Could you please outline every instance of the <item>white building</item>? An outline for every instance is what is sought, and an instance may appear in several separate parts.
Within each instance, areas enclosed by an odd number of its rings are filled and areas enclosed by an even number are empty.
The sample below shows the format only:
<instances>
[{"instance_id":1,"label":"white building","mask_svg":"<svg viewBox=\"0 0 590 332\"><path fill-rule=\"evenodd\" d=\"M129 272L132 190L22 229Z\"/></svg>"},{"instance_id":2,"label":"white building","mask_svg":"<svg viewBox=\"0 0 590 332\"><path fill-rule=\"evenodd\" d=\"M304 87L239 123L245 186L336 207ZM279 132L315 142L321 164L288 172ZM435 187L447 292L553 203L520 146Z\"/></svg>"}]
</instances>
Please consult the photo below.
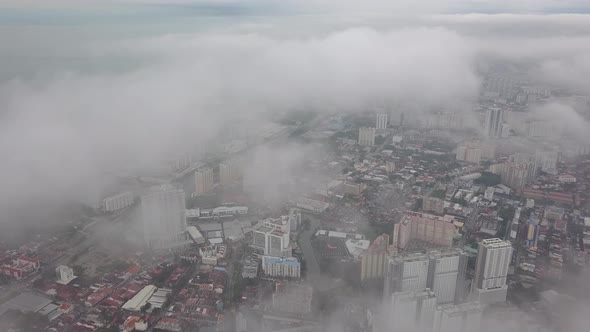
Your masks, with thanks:
<instances>
[{"instance_id":1,"label":"white building","mask_svg":"<svg viewBox=\"0 0 590 332\"><path fill-rule=\"evenodd\" d=\"M504 113L502 109L493 107L487 110L486 113L484 132L484 135L488 137L501 137L502 133L503 113Z\"/></svg>"},{"instance_id":2,"label":"white building","mask_svg":"<svg viewBox=\"0 0 590 332\"><path fill-rule=\"evenodd\" d=\"M556 151L545 151L537 150L535 156L535 161L536 167L541 168L542 171L552 174L555 174L557 171L557 165L559 158L559 153Z\"/></svg>"},{"instance_id":3,"label":"white building","mask_svg":"<svg viewBox=\"0 0 590 332\"><path fill-rule=\"evenodd\" d=\"M484 199L491 201L492 201L494 196L495 190L495 188L493 187L488 187L484 192Z\"/></svg>"},{"instance_id":4,"label":"white building","mask_svg":"<svg viewBox=\"0 0 590 332\"><path fill-rule=\"evenodd\" d=\"M168 184L160 186L152 187L148 193L141 197L141 207L145 245L154 248L164 248L181 244L186 243L185 195L183 190L177 189Z\"/></svg>"},{"instance_id":5,"label":"white building","mask_svg":"<svg viewBox=\"0 0 590 332\"><path fill-rule=\"evenodd\" d=\"M58 278L57 283L64 285L66 285L76 278L78 276L75 276L72 268L62 265L61 265L56 268L56 273Z\"/></svg>"},{"instance_id":6,"label":"white building","mask_svg":"<svg viewBox=\"0 0 590 332\"><path fill-rule=\"evenodd\" d=\"M188 228L187 226L187 232L191 240L192 240L197 244L204 244L206 241L205 237L202 234L197 228L193 226L189 226Z\"/></svg>"},{"instance_id":7,"label":"white building","mask_svg":"<svg viewBox=\"0 0 590 332\"><path fill-rule=\"evenodd\" d=\"M401 256L391 257L389 259L386 266L384 282L384 300L387 300L392 294L396 292L419 291L427 288L429 263L430 259L428 255L424 254L413 253Z\"/></svg>"},{"instance_id":8,"label":"white building","mask_svg":"<svg viewBox=\"0 0 590 332\"><path fill-rule=\"evenodd\" d=\"M512 254L512 248L509 242L495 238L493 239L486 239L479 243L478 256L476 262L476 269L472 287L472 297L483 304L502 302L506 301L507 289L506 281Z\"/></svg>"},{"instance_id":9,"label":"white building","mask_svg":"<svg viewBox=\"0 0 590 332\"><path fill-rule=\"evenodd\" d=\"M392 331L392 326L397 331L430 331L433 323L434 316L436 305L436 297L433 291L427 289L419 291L397 292L391 295L391 300L384 307L384 315L383 319L385 327L377 330L381 331Z\"/></svg>"},{"instance_id":10,"label":"white building","mask_svg":"<svg viewBox=\"0 0 590 332\"><path fill-rule=\"evenodd\" d=\"M289 216L283 216L279 218L270 218L261 222L254 227L253 234L253 239L252 246L260 250L265 255L279 257L292 257L292 249L290 245L290 220Z\"/></svg>"},{"instance_id":11,"label":"white building","mask_svg":"<svg viewBox=\"0 0 590 332\"><path fill-rule=\"evenodd\" d=\"M434 314L433 332L465 332L480 331L483 308L478 302L472 302L455 305L442 305L437 307Z\"/></svg>"},{"instance_id":12,"label":"white building","mask_svg":"<svg viewBox=\"0 0 590 332\"><path fill-rule=\"evenodd\" d=\"M376 127L374 127L378 130L386 129L387 128L388 120L388 114L386 113L377 113L376 116Z\"/></svg>"},{"instance_id":13,"label":"white building","mask_svg":"<svg viewBox=\"0 0 590 332\"><path fill-rule=\"evenodd\" d=\"M107 197L103 199L101 205L103 210L107 212L113 212L127 207L132 205L136 201L134 196L130 191L122 193Z\"/></svg>"},{"instance_id":14,"label":"white building","mask_svg":"<svg viewBox=\"0 0 590 332\"><path fill-rule=\"evenodd\" d=\"M232 183L240 178L240 171L238 165L233 161L227 161L219 165L220 171L219 175L220 177L220 185L227 185Z\"/></svg>"},{"instance_id":15,"label":"white building","mask_svg":"<svg viewBox=\"0 0 590 332\"><path fill-rule=\"evenodd\" d=\"M450 250L446 251L436 251L430 253L430 261L427 287L431 289L436 296L438 304L453 303L458 303L462 301L465 296L466 291L465 286L467 263L468 258L466 254L459 250Z\"/></svg>"},{"instance_id":16,"label":"white building","mask_svg":"<svg viewBox=\"0 0 590 332\"><path fill-rule=\"evenodd\" d=\"M365 127L360 127L359 130L358 144L361 146L374 146L375 144L375 140L376 130L375 128Z\"/></svg>"},{"instance_id":17,"label":"white building","mask_svg":"<svg viewBox=\"0 0 590 332\"><path fill-rule=\"evenodd\" d=\"M195 190L194 195L201 195L211 190L213 186L214 181L213 170L212 168L203 168L195 171L194 175L195 185Z\"/></svg>"},{"instance_id":18,"label":"white building","mask_svg":"<svg viewBox=\"0 0 590 332\"><path fill-rule=\"evenodd\" d=\"M471 163L478 164L481 162L482 156L482 150L478 148L473 148L465 146L458 146L456 152L456 160L463 161Z\"/></svg>"},{"instance_id":19,"label":"white building","mask_svg":"<svg viewBox=\"0 0 590 332\"><path fill-rule=\"evenodd\" d=\"M262 268L266 276L279 277L300 278L300 262L294 257L290 257L284 258L283 257L263 256L262 259Z\"/></svg>"}]
</instances>

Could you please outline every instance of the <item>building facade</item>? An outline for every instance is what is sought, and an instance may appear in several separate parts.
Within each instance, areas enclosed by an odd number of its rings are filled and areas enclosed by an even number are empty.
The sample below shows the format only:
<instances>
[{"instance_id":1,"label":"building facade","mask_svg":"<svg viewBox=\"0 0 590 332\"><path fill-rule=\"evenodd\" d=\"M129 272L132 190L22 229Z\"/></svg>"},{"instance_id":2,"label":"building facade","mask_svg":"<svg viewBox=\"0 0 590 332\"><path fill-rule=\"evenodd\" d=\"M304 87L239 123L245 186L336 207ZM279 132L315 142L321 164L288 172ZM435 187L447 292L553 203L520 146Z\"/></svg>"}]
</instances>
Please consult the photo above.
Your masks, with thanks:
<instances>
[{"instance_id":1,"label":"building facade","mask_svg":"<svg viewBox=\"0 0 590 332\"><path fill-rule=\"evenodd\" d=\"M130 191L122 193L107 197L103 199L101 205L103 210L107 212L113 212L131 206L136 201L134 196Z\"/></svg>"},{"instance_id":2,"label":"building facade","mask_svg":"<svg viewBox=\"0 0 590 332\"><path fill-rule=\"evenodd\" d=\"M164 185L151 188L149 192L141 197L141 205L144 239L146 245L152 248L163 248L175 245L186 241L187 237L186 232L185 195L183 190L174 188L170 185Z\"/></svg>"},{"instance_id":3,"label":"building facade","mask_svg":"<svg viewBox=\"0 0 590 332\"><path fill-rule=\"evenodd\" d=\"M214 176L212 168L202 168L196 170L194 174L195 188L194 195L200 195L204 194L208 192L212 189L214 181Z\"/></svg>"},{"instance_id":4,"label":"building facade","mask_svg":"<svg viewBox=\"0 0 590 332\"><path fill-rule=\"evenodd\" d=\"M262 256L262 268L266 276L276 277L300 278L301 274L300 267L300 262L294 257L287 257L287 258L268 256Z\"/></svg>"},{"instance_id":5,"label":"building facade","mask_svg":"<svg viewBox=\"0 0 590 332\"><path fill-rule=\"evenodd\" d=\"M476 262L476 269L472 287L472 297L483 304L502 302L506 301L507 289L506 282L510 263L512 255L512 248L510 243L497 238L482 240L479 244L478 254Z\"/></svg>"},{"instance_id":6,"label":"building facade","mask_svg":"<svg viewBox=\"0 0 590 332\"><path fill-rule=\"evenodd\" d=\"M376 127L374 127L378 130L382 130L387 128L388 122L388 114L386 113L376 113Z\"/></svg>"},{"instance_id":7,"label":"building facade","mask_svg":"<svg viewBox=\"0 0 590 332\"><path fill-rule=\"evenodd\" d=\"M363 128L359 128L359 132L358 143L361 146L374 146L375 144L375 140L376 130L375 128L365 127L361 127Z\"/></svg>"},{"instance_id":8,"label":"building facade","mask_svg":"<svg viewBox=\"0 0 590 332\"><path fill-rule=\"evenodd\" d=\"M235 161L228 161L220 164L219 167L219 179L221 185L228 185L232 183L240 178L240 169Z\"/></svg>"},{"instance_id":9,"label":"building facade","mask_svg":"<svg viewBox=\"0 0 590 332\"><path fill-rule=\"evenodd\" d=\"M455 305L442 305L437 307L434 313L433 332L465 332L480 331L483 311L482 305L477 302L472 302Z\"/></svg>"},{"instance_id":10,"label":"building facade","mask_svg":"<svg viewBox=\"0 0 590 332\"><path fill-rule=\"evenodd\" d=\"M291 229L289 216L283 216L279 218L269 218L260 222L254 227L253 234L252 246L267 256L284 257L292 257L292 249L290 245L290 229Z\"/></svg>"},{"instance_id":11,"label":"building facade","mask_svg":"<svg viewBox=\"0 0 590 332\"><path fill-rule=\"evenodd\" d=\"M495 138L501 137L502 133L503 113L504 113L502 109L494 107L487 110L486 112L484 132L485 136Z\"/></svg>"}]
</instances>

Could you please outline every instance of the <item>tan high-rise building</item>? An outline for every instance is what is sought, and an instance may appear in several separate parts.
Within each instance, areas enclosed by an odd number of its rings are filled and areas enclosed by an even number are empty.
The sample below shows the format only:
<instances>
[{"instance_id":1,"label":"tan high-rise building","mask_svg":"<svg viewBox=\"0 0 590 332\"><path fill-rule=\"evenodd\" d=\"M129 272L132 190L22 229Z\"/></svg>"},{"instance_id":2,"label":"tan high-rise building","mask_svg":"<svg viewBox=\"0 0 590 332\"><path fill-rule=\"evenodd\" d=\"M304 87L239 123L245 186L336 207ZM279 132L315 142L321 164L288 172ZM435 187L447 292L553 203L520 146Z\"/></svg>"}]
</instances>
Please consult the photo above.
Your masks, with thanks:
<instances>
[{"instance_id":1,"label":"tan high-rise building","mask_svg":"<svg viewBox=\"0 0 590 332\"><path fill-rule=\"evenodd\" d=\"M220 172L219 174L220 178L220 185L228 185L240 178L240 171L238 165L233 161L222 162L219 166Z\"/></svg>"},{"instance_id":2,"label":"tan high-rise building","mask_svg":"<svg viewBox=\"0 0 590 332\"><path fill-rule=\"evenodd\" d=\"M194 175L195 185L195 190L194 195L200 195L205 194L213 188L214 181L213 168L202 168L195 171Z\"/></svg>"}]
</instances>

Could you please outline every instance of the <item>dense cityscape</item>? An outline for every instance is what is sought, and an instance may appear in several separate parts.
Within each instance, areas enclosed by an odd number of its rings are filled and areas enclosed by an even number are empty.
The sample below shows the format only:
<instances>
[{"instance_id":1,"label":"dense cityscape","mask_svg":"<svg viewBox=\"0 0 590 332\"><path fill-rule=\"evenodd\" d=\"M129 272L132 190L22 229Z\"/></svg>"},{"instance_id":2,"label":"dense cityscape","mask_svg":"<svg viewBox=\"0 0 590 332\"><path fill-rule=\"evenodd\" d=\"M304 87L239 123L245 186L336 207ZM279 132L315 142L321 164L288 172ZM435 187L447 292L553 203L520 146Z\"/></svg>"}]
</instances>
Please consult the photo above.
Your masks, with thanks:
<instances>
[{"instance_id":1,"label":"dense cityscape","mask_svg":"<svg viewBox=\"0 0 590 332\"><path fill-rule=\"evenodd\" d=\"M335 9L331 1L302 1L298 6L255 1L135 0L88 1L88 8L71 1L49 0L43 5L30 1L9 0L0 6L0 37L16 45L0 50L0 151L2 155L0 199L0 332L547 332L584 332L590 312L590 256L584 247L590 244L590 57L590 27L582 4L572 0L527 7L500 0L496 6L484 1L446 1L444 10L426 0L428 9L374 3Z\"/></svg>"},{"instance_id":2,"label":"dense cityscape","mask_svg":"<svg viewBox=\"0 0 590 332\"><path fill-rule=\"evenodd\" d=\"M589 263L585 247L590 241L590 218L587 193L590 145L567 143L550 128L554 123L529 116L528 107L555 98L555 91L512 80L507 76L490 76L474 111L480 120L474 128L464 124L462 114L441 110L420 118L384 106L361 115L347 114L312 115L304 121L287 119L260 132L257 137L236 138L197 158L188 153L170 162L169 176L120 175L112 192L105 195L96 207L83 209L82 218L54 233L40 234L11 248L6 243L1 258L3 324L26 324L25 331L389 331L388 325L407 331L465 331L498 329L496 321L518 327L520 331L552 331L559 320L548 320L558 307L572 305L590 289L581 281ZM276 185L281 194L271 205L254 195L256 184L243 169L245 154L260 148L280 149L291 144L310 146L321 153L309 152L300 163L304 173L282 174ZM108 243L101 241L101 225L113 226ZM588 96L566 96L579 99L590 105Z\"/></svg>"}]
</instances>

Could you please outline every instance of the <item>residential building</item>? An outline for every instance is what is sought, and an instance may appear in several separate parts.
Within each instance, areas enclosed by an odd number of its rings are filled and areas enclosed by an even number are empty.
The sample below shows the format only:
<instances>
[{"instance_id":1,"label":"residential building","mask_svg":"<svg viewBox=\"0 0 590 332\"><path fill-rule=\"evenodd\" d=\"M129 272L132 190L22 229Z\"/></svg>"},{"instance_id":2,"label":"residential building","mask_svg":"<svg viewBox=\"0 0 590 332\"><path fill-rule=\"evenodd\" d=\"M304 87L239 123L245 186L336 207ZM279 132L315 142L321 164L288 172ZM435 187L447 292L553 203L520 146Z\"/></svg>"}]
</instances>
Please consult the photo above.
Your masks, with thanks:
<instances>
[{"instance_id":1,"label":"residential building","mask_svg":"<svg viewBox=\"0 0 590 332\"><path fill-rule=\"evenodd\" d=\"M395 172L395 163L392 161L387 161L385 167L388 174Z\"/></svg>"},{"instance_id":2,"label":"residential building","mask_svg":"<svg viewBox=\"0 0 590 332\"><path fill-rule=\"evenodd\" d=\"M359 130L358 144L361 146L374 146L375 144L375 140L376 130L375 128L367 127L360 127Z\"/></svg>"},{"instance_id":3,"label":"residential building","mask_svg":"<svg viewBox=\"0 0 590 332\"><path fill-rule=\"evenodd\" d=\"M458 146L456 152L456 160L463 161L470 163L478 164L481 162L482 156L482 150L478 148L473 148L466 146Z\"/></svg>"},{"instance_id":4,"label":"residential building","mask_svg":"<svg viewBox=\"0 0 590 332\"><path fill-rule=\"evenodd\" d=\"M394 293L398 292L415 291L419 291L427 288L428 276L428 272L430 260L429 256L425 254L415 253L391 257L389 257L386 265L384 281L384 300L389 302L389 297Z\"/></svg>"},{"instance_id":5,"label":"residential building","mask_svg":"<svg viewBox=\"0 0 590 332\"><path fill-rule=\"evenodd\" d=\"M262 268L266 276L276 277L300 278L300 263L297 258L293 257L289 257L285 258L282 257L264 256L262 258Z\"/></svg>"},{"instance_id":6,"label":"residential building","mask_svg":"<svg viewBox=\"0 0 590 332\"><path fill-rule=\"evenodd\" d=\"M418 291L427 288L433 291L437 298L437 304L454 303L460 303L466 296L466 284L467 256L462 250L455 249L440 251L433 251L427 254L413 253L388 258L385 271L384 292L383 298L387 301L389 296L393 293L397 292L412 291Z\"/></svg>"},{"instance_id":7,"label":"residential building","mask_svg":"<svg viewBox=\"0 0 590 332\"><path fill-rule=\"evenodd\" d=\"M240 178L240 171L239 167L235 161L227 161L219 164L219 169L220 185L228 185L232 183Z\"/></svg>"},{"instance_id":8,"label":"residential building","mask_svg":"<svg viewBox=\"0 0 590 332\"><path fill-rule=\"evenodd\" d=\"M376 116L376 127L374 127L378 130L386 129L387 128L388 120L388 114L386 113L377 113Z\"/></svg>"},{"instance_id":9,"label":"residential building","mask_svg":"<svg viewBox=\"0 0 590 332\"><path fill-rule=\"evenodd\" d=\"M389 235L385 234L382 234L375 239L371 245L361 256L361 281L378 278L383 278L385 274L385 269L389 256L393 253L390 251L389 240Z\"/></svg>"},{"instance_id":10,"label":"residential building","mask_svg":"<svg viewBox=\"0 0 590 332\"><path fill-rule=\"evenodd\" d=\"M13 279L20 280L38 271L40 267L40 260L22 256L17 258L9 260L9 261L1 265L0 266L0 274L8 277Z\"/></svg>"},{"instance_id":11,"label":"residential building","mask_svg":"<svg viewBox=\"0 0 590 332\"><path fill-rule=\"evenodd\" d=\"M438 214L443 214L444 212L444 200L436 197L432 197L428 196L430 197L423 197L423 201L422 210L428 212L432 212Z\"/></svg>"},{"instance_id":12,"label":"residential building","mask_svg":"<svg viewBox=\"0 0 590 332\"><path fill-rule=\"evenodd\" d=\"M417 240L427 242L438 246L451 247L453 243L453 239L456 233L456 229L453 223L455 219L451 215L440 216L424 213L406 211L400 222L394 225L392 244L399 249L404 249L411 240Z\"/></svg>"},{"instance_id":13,"label":"residential building","mask_svg":"<svg viewBox=\"0 0 590 332\"><path fill-rule=\"evenodd\" d=\"M494 107L487 110L485 120L484 135L488 137L496 138L501 137L502 132L503 114L504 113L502 109Z\"/></svg>"},{"instance_id":14,"label":"residential building","mask_svg":"<svg viewBox=\"0 0 590 332\"><path fill-rule=\"evenodd\" d=\"M456 249L442 251L434 251L429 253L429 265L427 287L431 289L436 296L438 304L453 303L460 303L466 296L467 291L466 286L466 274L468 257L463 251Z\"/></svg>"},{"instance_id":15,"label":"residential building","mask_svg":"<svg viewBox=\"0 0 590 332\"><path fill-rule=\"evenodd\" d=\"M432 327L436 305L436 298L435 293L428 289L417 291L396 292L392 295L390 301L384 305L383 318L384 328L378 330L391 331L393 326L397 331L430 331Z\"/></svg>"},{"instance_id":16,"label":"residential building","mask_svg":"<svg viewBox=\"0 0 590 332\"><path fill-rule=\"evenodd\" d=\"M306 315L311 313L311 305L313 294L313 287L305 285L287 282L277 282L275 285L275 290L272 296L272 310L299 315Z\"/></svg>"},{"instance_id":17,"label":"residential building","mask_svg":"<svg viewBox=\"0 0 590 332\"><path fill-rule=\"evenodd\" d=\"M479 331L481 327L481 324L483 309L481 304L477 302L472 302L455 305L443 305L436 307L434 314L433 332L466 332Z\"/></svg>"},{"instance_id":18,"label":"residential building","mask_svg":"<svg viewBox=\"0 0 590 332\"><path fill-rule=\"evenodd\" d=\"M212 189L214 180L213 168L205 168L197 169L194 174L195 188L194 195L201 195L206 193Z\"/></svg>"},{"instance_id":19,"label":"residential building","mask_svg":"<svg viewBox=\"0 0 590 332\"><path fill-rule=\"evenodd\" d=\"M429 114L426 119L426 124L424 125L428 128L453 129L462 129L464 126L463 115L457 112L438 112L433 114Z\"/></svg>"},{"instance_id":20,"label":"residential building","mask_svg":"<svg viewBox=\"0 0 590 332\"><path fill-rule=\"evenodd\" d=\"M291 232L296 231L298 230L302 223L302 211L299 209L295 208L291 208L289 212L289 218L290 230Z\"/></svg>"},{"instance_id":21,"label":"residential building","mask_svg":"<svg viewBox=\"0 0 590 332\"><path fill-rule=\"evenodd\" d=\"M557 174L557 165L559 158L559 153L556 151L545 151L537 150L535 156L535 162L537 166L543 171L547 173L553 174Z\"/></svg>"},{"instance_id":22,"label":"residential building","mask_svg":"<svg viewBox=\"0 0 590 332\"><path fill-rule=\"evenodd\" d=\"M101 206L103 211L109 212L113 212L131 206L135 201L134 195L130 192L121 193L111 196L107 197L102 200Z\"/></svg>"},{"instance_id":23,"label":"residential building","mask_svg":"<svg viewBox=\"0 0 590 332\"><path fill-rule=\"evenodd\" d=\"M503 302L506 300L507 290L506 280L512 255L512 248L510 243L497 238L482 240L479 244L475 274L472 286L472 292L473 298L484 304Z\"/></svg>"},{"instance_id":24,"label":"residential building","mask_svg":"<svg viewBox=\"0 0 590 332\"><path fill-rule=\"evenodd\" d=\"M78 277L74 275L73 269L64 265L61 265L56 268L56 272L58 279L57 278L57 283L64 285L66 285L76 278Z\"/></svg>"},{"instance_id":25,"label":"residential building","mask_svg":"<svg viewBox=\"0 0 590 332\"><path fill-rule=\"evenodd\" d=\"M187 238L186 233L185 198L184 190L177 189L170 185L151 187L150 191L141 197L141 206L144 238L145 244L152 248L164 248L185 243Z\"/></svg>"}]
</instances>

